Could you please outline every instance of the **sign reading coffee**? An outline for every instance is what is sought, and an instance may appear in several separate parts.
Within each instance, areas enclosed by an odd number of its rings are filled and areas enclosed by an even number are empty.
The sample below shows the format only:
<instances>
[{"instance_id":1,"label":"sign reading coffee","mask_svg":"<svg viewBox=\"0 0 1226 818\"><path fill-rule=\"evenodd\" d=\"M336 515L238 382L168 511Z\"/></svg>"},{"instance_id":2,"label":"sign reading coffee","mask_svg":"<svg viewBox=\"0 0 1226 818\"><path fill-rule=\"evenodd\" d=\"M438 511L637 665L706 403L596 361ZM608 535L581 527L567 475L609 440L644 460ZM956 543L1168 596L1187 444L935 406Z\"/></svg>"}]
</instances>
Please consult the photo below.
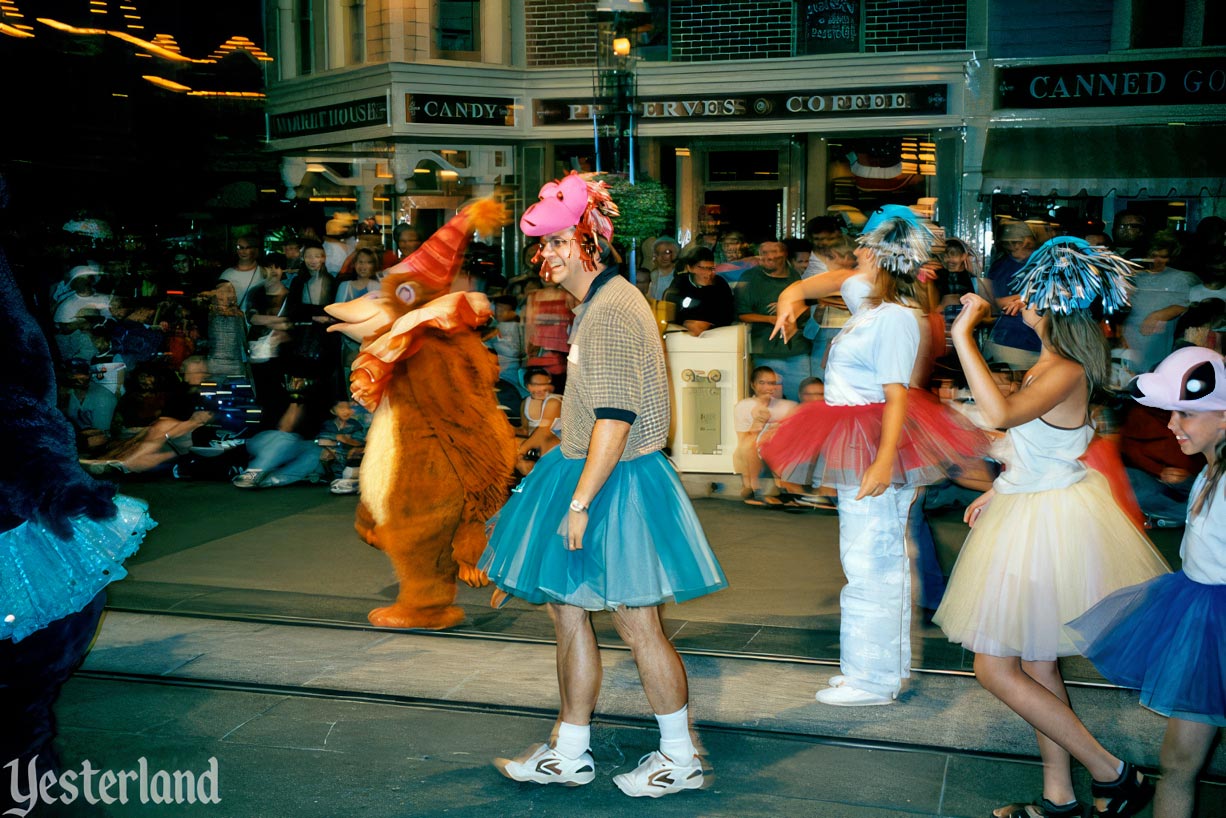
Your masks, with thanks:
<instances>
[{"instance_id":1,"label":"sign reading coffee","mask_svg":"<svg viewBox=\"0 0 1226 818\"><path fill-rule=\"evenodd\" d=\"M269 115L269 130L272 138L287 138L377 125L386 126L390 124L386 96L361 100L282 114Z\"/></svg>"},{"instance_id":2,"label":"sign reading coffee","mask_svg":"<svg viewBox=\"0 0 1226 818\"><path fill-rule=\"evenodd\" d=\"M814 0L810 2L801 2L798 7L800 19L798 53L803 55L859 52L860 45L861 0Z\"/></svg>"},{"instance_id":3,"label":"sign reading coffee","mask_svg":"<svg viewBox=\"0 0 1226 818\"><path fill-rule=\"evenodd\" d=\"M946 87L941 84L896 88L877 88L829 91L812 91L747 95L677 97L642 97L637 100L639 121L642 125L655 121L675 121L721 119L804 119L849 116L889 116L901 114L945 114L947 107ZM568 125L591 120L594 113L603 113L588 99L535 100L534 113L536 125Z\"/></svg>"},{"instance_id":4,"label":"sign reading coffee","mask_svg":"<svg viewBox=\"0 0 1226 818\"><path fill-rule=\"evenodd\" d=\"M499 98L422 94L405 94L406 121L412 123L428 123L499 126L515 126L515 105L512 98Z\"/></svg>"},{"instance_id":5,"label":"sign reading coffee","mask_svg":"<svg viewBox=\"0 0 1226 818\"><path fill-rule=\"evenodd\" d=\"M999 69L997 106L1004 108L1059 108L1116 106L1221 104L1226 102L1226 58L1212 58L1025 66Z\"/></svg>"}]
</instances>

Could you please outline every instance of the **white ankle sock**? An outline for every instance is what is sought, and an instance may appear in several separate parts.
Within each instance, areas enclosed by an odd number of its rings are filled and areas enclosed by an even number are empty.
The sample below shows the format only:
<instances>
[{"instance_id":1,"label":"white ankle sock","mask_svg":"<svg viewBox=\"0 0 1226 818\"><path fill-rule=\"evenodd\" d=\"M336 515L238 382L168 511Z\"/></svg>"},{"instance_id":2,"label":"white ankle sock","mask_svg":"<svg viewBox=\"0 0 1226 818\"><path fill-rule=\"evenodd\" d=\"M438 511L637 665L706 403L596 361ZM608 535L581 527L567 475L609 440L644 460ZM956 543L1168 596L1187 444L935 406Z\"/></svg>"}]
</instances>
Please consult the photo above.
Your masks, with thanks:
<instances>
[{"instance_id":1,"label":"white ankle sock","mask_svg":"<svg viewBox=\"0 0 1226 818\"><path fill-rule=\"evenodd\" d=\"M674 761L681 763L687 762L697 754L689 732L688 705L673 713L655 716L659 725L661 735L660 746L660 751Z\"/></svg>"},{"instance_id":2,"label":"white ankle sock","mask_svg":"<svg viewBox=\"0 0 1226 818\"><path fill-rule=\"evenodd\" d=\"M579 725L562 722L559 727L555 747L558 752L567 758L576 759L589 749L590 743L590 725Z\"/></svg>"}]
</instances>

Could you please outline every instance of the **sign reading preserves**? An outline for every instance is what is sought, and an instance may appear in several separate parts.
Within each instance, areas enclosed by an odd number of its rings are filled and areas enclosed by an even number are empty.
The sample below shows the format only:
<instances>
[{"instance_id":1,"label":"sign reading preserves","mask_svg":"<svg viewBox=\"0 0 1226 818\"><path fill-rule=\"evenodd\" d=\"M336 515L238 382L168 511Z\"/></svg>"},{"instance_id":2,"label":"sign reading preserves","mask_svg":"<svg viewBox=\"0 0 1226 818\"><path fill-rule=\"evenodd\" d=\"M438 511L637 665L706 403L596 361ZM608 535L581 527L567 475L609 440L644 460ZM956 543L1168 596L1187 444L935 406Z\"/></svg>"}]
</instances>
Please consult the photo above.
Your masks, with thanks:
<instances>
[{"instance_id":1,"label":"sign reading preserves","mask_svg":"<svg viewBox=\"0 0 1226 818\"><path fill-rule=\"evenodd\" d=\"M639 122L726 119L801 119L853 116L890 116L904 114L945 114L947 109L946 85L924 85L895 88L868 88L831 91L827 90L743 95L702 95L682 98L670 97L642 97L637 100ZM604 113L588 99L534 100L535 125L570 125L582 121L590 121L595 113Z\"/></svg>"},{"instance_id":2,"label":"sign reading preserves","mask_svg":"<svg viewBox=\"0 0 1226 818\"><path fill-rule=\"evenodd\" d=\"M1226 57L1193 59L1087 63L1000 68L997 92L997 108L1060 108L1188 104L1195 105L1226 103Z\"/></svg>"}]
</instances>

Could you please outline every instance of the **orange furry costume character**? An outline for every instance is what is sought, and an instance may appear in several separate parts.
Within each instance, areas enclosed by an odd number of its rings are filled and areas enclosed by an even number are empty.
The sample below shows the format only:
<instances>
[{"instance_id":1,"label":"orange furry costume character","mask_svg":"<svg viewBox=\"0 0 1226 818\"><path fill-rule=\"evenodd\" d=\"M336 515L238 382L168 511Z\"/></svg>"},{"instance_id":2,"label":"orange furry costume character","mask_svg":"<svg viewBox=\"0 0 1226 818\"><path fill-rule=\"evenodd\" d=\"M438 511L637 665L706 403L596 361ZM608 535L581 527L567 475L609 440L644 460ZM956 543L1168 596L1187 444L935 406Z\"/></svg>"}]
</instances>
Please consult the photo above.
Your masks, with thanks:
<instances>
[{"instance_id":1,"label":"orange furry costume character","mask_svg":"<svg viewBox=\"0 0 1226 818\"><path fill-rule=\"evenodd\" d=\"M513 431L496 402L497 361L482 343L478 330L492 317L488 300L482 293L449 291L472 232L486 232L506 222L506 209L488 198L469 205L404 261L389 270L379 291L326 309L343 323L330 328L364 343L352 369L351 390L355 399L375 413L367 439L355 527L363 540L385 552L392 562L401 586L395 604L370 611L371 624L388 627L438 629L453 627L465 619L463 610L454 604L457 578L476 588L488 584L488 577L475 566L486 545L484 526L506 499L516 453Z\"/></svg>"}]
</instances>

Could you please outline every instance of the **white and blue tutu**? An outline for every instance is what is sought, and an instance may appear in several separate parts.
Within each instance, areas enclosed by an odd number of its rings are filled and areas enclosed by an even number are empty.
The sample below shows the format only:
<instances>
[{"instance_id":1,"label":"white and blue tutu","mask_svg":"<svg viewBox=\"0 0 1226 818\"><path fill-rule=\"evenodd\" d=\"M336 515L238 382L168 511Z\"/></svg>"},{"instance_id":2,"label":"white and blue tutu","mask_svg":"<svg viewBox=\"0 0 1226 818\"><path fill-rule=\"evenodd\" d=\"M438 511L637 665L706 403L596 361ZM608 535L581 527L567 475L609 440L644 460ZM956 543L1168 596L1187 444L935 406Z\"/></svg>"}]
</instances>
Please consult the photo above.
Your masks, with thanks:
<instances>
[{"instance_id":1,"label":"white and blue tutu","mask_svg":"<svg viewBox=\"0 0 1226 818\"><path fill-rule=\"evenodd\" d=\"M1198 583L1188 578L1183 570L1114 592L1068 625L1067 630L1081 651L1110 682L1141 690L1140 704L1162 715L1226 727L1226 585Z\"/></svg>"},{"instance_id":2,"label":"white and blue tutu","mask_svg":"<svg viewBox=\"0 0 1226 818\"><path fill-rule=\"evenodd\" d=\"M586 460L566 458L557 447L542 458L491 523L493 527L488 546L478 565L502 591L531 603L559 602L592 611L658 605L670 599L680 602L720 590L728 584L681 483L666 458L658 452L618 463L589 508L582 550L566 549L568 508Z\"/></svg>"},{"instance_id":3,"label":"white and blue tutu","mask_svg":"<svg viewBox=\"0 0 1226 818\"><path fill-rule=\"evenodd\" d=\"M149 517L147 504L141 500L117 494L114 501L118 512L110 520L96 521L83 516L72 520L73 536L63 540L42 526L28 522L0 534L0 639L20 640L50 623L81 610L107 585L126 576L122 562L136 552L146 533L157 524Z\"/></svg>"}]
</instances>

